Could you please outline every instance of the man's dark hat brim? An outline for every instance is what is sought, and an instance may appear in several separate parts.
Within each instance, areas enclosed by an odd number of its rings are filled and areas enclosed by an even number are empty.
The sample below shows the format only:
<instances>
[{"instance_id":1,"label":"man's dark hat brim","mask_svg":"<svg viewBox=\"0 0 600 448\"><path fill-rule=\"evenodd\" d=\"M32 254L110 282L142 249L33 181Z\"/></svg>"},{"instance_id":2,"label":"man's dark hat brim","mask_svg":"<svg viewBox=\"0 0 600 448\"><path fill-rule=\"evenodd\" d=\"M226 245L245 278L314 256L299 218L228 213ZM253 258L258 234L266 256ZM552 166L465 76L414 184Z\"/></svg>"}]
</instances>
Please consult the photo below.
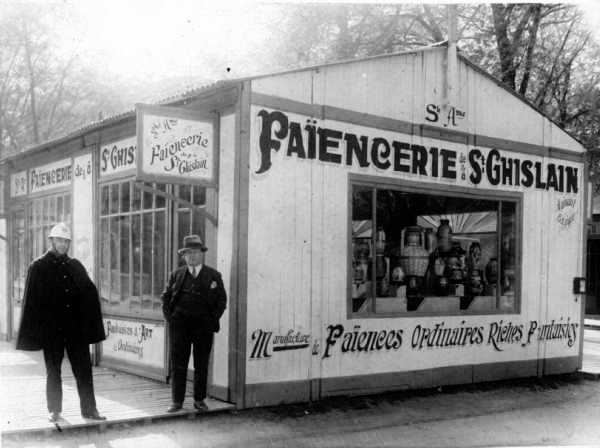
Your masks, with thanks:
<instances>
[{"instance_id":1,"label":"man's dark hat brim","mask_svg":"<svg viewBox=\"0 0 600 448\"><path fill-rule=\"evenodd\" d=\"M187 251L189 250L198 249L202 251L203 252L205 252L209 249L201 243L191 242L182 248L178 249L178 254L182 255L183 254Z\"/></svg>"}]
</instances>

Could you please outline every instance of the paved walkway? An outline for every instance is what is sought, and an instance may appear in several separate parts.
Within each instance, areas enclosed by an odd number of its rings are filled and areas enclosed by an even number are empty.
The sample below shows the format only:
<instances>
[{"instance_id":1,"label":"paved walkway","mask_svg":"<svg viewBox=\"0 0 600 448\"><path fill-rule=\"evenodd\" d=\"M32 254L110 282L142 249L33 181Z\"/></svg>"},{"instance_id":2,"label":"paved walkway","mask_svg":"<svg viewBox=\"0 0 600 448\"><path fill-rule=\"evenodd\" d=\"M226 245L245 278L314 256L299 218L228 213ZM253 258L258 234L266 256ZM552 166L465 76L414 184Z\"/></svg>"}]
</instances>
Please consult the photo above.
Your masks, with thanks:
<instances>
[{"instance_id":1,"label":"paved walkway","mask_svg":"<svg viewBox=\"0 0 600 448\"><path fill-rule=\"evenodd\" d=\"M83 419L80 414L79 403L75 382L66 356L62 368L63 384L63 407L62 420L56 424L50 423L47 419L45 392L45 368L41 351L33 352L15 351L13 342L0 342L0 432L4 434L59 430L77 427L94 426L104 426L135 421L145 421L186 416L191 418L199 413L193 409L193 398L188 394L183 410L171 415L165 412L170 403L170 386L164 383L100 367L94 368L94 382L97 404L100 413L108 418L106 422L96 422ZM232 409L233 405L208 398L207 403L210 412Z\"/></svg>"},{"instance_id":2,"label":"paved walkway","mask_svg":"<svg viewBox=\"0 0 600 448\"><path fill-rule=\"evenodd\" d=\"M15 351L14 343L0 342L0 432L4 434L13 434L45 432L82 427L100 427L139 421L147 422L161 419L186 417L191 419L199 413L193 409L191 396L187 395L184 409L175 415L164 412L170 403L170 387L164 383L100 367L94 368L94 379L97 403L99 411L108 418L106 422L94 422L83 419L80 414L75 382L67 358L63 364L63 388L64 394L62 420L55 425L47 421L45 394L45 371L42 352ZM600 380L600 319L586 319L584 334L584 354L582 372L587 378ZM233 405L208 398L209 413L234 409Z\"/></svg>"}]
</instances>

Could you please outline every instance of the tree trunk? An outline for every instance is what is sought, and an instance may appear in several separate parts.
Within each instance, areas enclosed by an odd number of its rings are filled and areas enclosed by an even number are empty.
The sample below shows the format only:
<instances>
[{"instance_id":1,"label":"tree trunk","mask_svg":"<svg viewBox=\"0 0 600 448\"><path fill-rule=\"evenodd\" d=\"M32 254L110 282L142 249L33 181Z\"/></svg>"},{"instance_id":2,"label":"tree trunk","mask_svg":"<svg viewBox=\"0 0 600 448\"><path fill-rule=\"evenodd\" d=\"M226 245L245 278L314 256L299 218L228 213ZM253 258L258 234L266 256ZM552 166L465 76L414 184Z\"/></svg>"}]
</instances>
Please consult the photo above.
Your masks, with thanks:
<instances>
[{"instance_id":1,"label":"tree trunk","mask_svg":"<svg viewBox=\"0 0 600 448\"><path fill-rule=\"evenodd\" d=\"M533 17L533 20L529 30L529 35L527 41L527 47L523 77L520 84L519 91L521 95L525 96L531 76L531 72L533 61L533 54L537 39L537 35L541 18L541 4L531 5L530 11Z\"/></svg>"},{"instance_id":2,"label":"tree trunk","mask_svg":"<svg viewBox=\"0 0 600 448\"><path fill-rule=\"evenodd\" d=\"M507 85L510 89L515 90L516 68L514 65L514 57L513 46L510 41L508 34L508 11L513 8L509 6L505 7L500 4L491 4L492 9L493 21L499 56L502 82Z\"/></svg>"},{"instance_id":3,"label":"tree trunk","mask_svg":"<svg viewBox=\"0 0 600 448\"><path fill-rule=\"evenodd\" d=\"M35 91L36 83L33 66L29 36L27 34L27 27L25 23L23 23L24 29L24 40L25 54L29 78L30 115L32 123L34 144L40 144L40 139L38 125L38 120L36 106L36 95Z\"/></svg>"}]
</instances>

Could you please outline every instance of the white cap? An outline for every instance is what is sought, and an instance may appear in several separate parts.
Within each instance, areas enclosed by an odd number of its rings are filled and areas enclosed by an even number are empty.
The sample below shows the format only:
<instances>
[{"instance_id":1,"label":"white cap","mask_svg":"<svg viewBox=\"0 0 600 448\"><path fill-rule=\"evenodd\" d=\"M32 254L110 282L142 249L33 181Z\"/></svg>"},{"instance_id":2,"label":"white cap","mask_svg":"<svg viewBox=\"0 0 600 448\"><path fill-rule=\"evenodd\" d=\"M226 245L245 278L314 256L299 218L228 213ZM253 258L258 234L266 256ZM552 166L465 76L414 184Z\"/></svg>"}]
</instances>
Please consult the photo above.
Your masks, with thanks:
<instances>
[{"instance_id":1,"label":"white cap","mask_svg":"<svg viewBox=\"0 0 600 448\"><path fill-rule=\"evenodd\" d=\"M71 240L71 233L69 227L63 222L56 224L51 230L48 236L50 238L56 237Z\"/></svg>"}]
</instances>

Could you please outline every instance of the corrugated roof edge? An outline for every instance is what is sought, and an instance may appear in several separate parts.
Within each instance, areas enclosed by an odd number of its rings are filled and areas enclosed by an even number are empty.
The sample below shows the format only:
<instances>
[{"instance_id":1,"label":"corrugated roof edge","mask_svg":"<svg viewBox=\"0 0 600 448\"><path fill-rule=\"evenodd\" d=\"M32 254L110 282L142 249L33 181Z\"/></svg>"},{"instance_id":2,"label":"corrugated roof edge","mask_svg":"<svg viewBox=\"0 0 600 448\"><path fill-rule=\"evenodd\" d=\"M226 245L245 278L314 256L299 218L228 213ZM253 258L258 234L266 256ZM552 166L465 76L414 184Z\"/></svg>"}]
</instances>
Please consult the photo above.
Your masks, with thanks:
<instances>
[{"instance_id":1,"label":"corrugated roof edge","mask_svg":"<svg viewBox=\"0 0 600 448\"><path fill-rule=\"evenodd\" d=\"M62 144L75 139L82 137L86 134L131 118L135 116L136 110L132 109L127 111L107 117L101 120L91 122L64 135L42 143L28 147L22 151L2 158L0 160L0 164L26 156L32 155L45 149ZM182 101L191 100L200 95L208 92L237 85L238 80L220 80L213 83L187 90L185 92L168 97L152 104L159 105L176 105Z\"/></svg>"},{"instance_id":2,"label":"corrugated roof edge","mask_svg":"<svg viewBox=\"0 0 600 448\"><path fill-rule=\"evenodd\" d=\"M192 99L196 96L221 88L226 88L245 81L312 70L355 62L359 62L393 57L397 56L421 53L427 51L439 51L447 46L448 41L442 41L424 47L398 52L353 59L346 59L327 63L285 70L278 72L254 75L227 80L219 80L213 83L198 87L159 101L153 104L160 105L173 105L179 102ZM82 136L88 133L129 118L135 116L135 109L133 109L86 125L61 137L30 147L16 154L0 159L0 164L23 156L28 155ZM460 53L459 49L458 57L479 73L490 79L500 87L523 102L550 121L587 151L583 145L573 134L566 130L553 119L524 97L508 87L497 78Z\"/></svg>"}]
</instances>

